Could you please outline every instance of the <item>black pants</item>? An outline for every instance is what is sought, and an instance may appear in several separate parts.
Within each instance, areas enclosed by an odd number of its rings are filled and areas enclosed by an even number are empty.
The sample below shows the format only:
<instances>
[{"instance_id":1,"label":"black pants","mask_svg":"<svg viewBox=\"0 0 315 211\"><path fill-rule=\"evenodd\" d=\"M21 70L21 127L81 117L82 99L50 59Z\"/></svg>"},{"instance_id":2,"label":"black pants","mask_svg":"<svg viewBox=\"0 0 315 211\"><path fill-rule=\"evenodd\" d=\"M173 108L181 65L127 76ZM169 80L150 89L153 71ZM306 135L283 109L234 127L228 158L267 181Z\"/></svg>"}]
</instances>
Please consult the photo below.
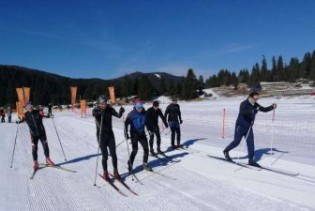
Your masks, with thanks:
<instances>
[{"instance_id":1,"label":"black pants","mask_svg":"<svg viewBox=\"0 0 315 211\"><path fill-rule=\"evenodd\" d=\"M1 118L1 122L5 122L5 116L2 116Z\"/></svg>"},{"instance_id":2,"label":"black pants","mask_svg":"<svg viewBox=\"0 0 315 211\"><path fill-rule=\"evenodd\" d=\"M49 149L46 136L31 136L32 150L32 156L34 161L37 161L38 157L38 152L37 154L38 148L38 141L40 140L42 144L44 152L44 154L46 157L47 159L49 156Z\"/></svg>"},{"instance_id":3,"label":"black pants","mask_svg":"<svg viewBox=\"0 0 315 211\"><path fill-rule=\"evenodd\" d=\"M133 165L134 160L136 156L138 149L138 141L141 144L144 152L143 159L143 163L147 163L148 161L149 150L148 147L148 142L145 133L140 133L142 134L131 134L132 150L129 161L130 161L131 165Z\"/></svg>"},{"instance_id":4,"label":"black pants","mask_svg":"<svg viewBox=\"0 0 315 211\"><path fill-rule=\"evenodd\" d=\"M115 141L114 134L103 134L100 141L100 147L102 154L102 162L103 170L106 171L107 171L108 149L112 158L112 161L114 170L117 170L117 159Z\"/></svg>"},{"instance_id":5,"label":"black pants","mask_svg":"<svg viewBox=\"0 0 315 211\"><path fill-rule=\"evenodd\" d=\"M161 140L160 131L158 126L154 127L147 130L150 132L149 144L150 148L150 152L153 152L154 151L153 147L154 141L154 135L156 135L157 143L157 151L160 151Z\"/></svg>"}]
</instances>

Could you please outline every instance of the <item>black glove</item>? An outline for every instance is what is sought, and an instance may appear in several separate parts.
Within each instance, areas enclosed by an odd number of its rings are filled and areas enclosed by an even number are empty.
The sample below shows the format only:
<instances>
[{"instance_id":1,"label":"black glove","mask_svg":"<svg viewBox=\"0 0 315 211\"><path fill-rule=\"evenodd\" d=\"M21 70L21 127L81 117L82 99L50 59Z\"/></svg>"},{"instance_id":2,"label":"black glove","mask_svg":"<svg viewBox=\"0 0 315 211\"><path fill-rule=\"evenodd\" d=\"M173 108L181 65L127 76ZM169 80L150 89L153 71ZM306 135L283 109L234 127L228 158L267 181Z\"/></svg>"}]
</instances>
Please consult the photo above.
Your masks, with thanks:
<instances>
[{"instance_id":1,"label":"black glove","mask_svg":"<svg viewBox=\"0 0 315 211\"><path fill-rule=\"evenodd\" d=\"M20 124L20 122L18 121L16 121L16 124Z\"/></svg>"},{"instance_id":2,"label":"black glove","mask_svg":"<svg viewBox=\"0 0 315 211\"><path fill-rule=\"evenodd\" d=\"M120 113L124 113L125 111L126 110L122 107L120 107L119 112Z\"/></svg>"},{"instance_id":3,"label":"black glove","mask_svg":"<svg viewBox=\"0 0 315 211\"><path fill-rule=\"evenodd\" d=\"M183 122L183 120L180 120L180 124L184 123Z\"/></svg>"}]
</instances>

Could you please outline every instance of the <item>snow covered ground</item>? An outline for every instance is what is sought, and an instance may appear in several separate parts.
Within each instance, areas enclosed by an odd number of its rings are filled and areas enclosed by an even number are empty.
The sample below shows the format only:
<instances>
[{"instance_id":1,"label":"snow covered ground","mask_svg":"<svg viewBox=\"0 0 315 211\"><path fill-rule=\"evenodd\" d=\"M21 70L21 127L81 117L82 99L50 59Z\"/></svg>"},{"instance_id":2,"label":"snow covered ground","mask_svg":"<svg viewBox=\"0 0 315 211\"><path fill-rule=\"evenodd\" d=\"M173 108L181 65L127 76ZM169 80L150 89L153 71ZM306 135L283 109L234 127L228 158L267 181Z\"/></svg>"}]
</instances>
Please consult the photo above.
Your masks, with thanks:
<instances>
[{"instance_id":1,"label":"snow covered ground","mask_svg":"<svg viewBox=\"0 0 315 211\"><path fill-rule=\"evenodd\" d=\"M198 102L179 102L184 122L181 126L182 132L182 144L188 149L182 150L169 150L170 136L168 128L162 131L162 147L172 159L159 160L149 157L150 165L164 176L143 172L141 168L143 151L140 146L134 165L137 175L144 185L137 183L127 177L125 181L139 196L134 195L119 183L114 183L128 198L121 195L97 176L97 187L93 186L95 176L96 162L98 157L98 172L101 172L101 157L97 149L94 121L92 117L81 118L79 114L71 111L54 112L56 126L67 160L65 162L52 119L45 119L44 124L46 128L52 159L63 167L78 171L74 173L52 168L43 168L38 171L33 180L29 179L32 172L31 163L31 148L28 128L25 123L19 125L16 145L12 169L10 165L17 125L5 123L0 125L1 142L0 155L2 173L0 175L0 211L24 210L60 210L64 211L81 210L173 210L283 210L315 210L315 158L315 136L313 132L315 127L315 98L310 96L303 97L279 98L263 98L259 101L261 105L267 106L274 102L279 105L275 113L258 113L254 127L256 150L256 158L260 164L293 172L298 172L299 176L294 177L263 170L259 171L246 168L211 158L207 155L222 156L222 150L232 140L235 121L240 103L245 97L211 99ZM127 145L123 143L117 147L119 171L123 175L127 174L126 163L128 159ZM113 119L113 126L117 144L123 141L123 119ZM230 153L241 162L246 162L246 145L242 144ZM39 162L44 162L43 150L39 143ZM224 133L223 132L223 112L225 108ZM160 104L163 112L168 104ZM126 106L126 114L131 110L131 106ZM109 159L109 169L113 168Z\"/></svg>"}]
</instances>

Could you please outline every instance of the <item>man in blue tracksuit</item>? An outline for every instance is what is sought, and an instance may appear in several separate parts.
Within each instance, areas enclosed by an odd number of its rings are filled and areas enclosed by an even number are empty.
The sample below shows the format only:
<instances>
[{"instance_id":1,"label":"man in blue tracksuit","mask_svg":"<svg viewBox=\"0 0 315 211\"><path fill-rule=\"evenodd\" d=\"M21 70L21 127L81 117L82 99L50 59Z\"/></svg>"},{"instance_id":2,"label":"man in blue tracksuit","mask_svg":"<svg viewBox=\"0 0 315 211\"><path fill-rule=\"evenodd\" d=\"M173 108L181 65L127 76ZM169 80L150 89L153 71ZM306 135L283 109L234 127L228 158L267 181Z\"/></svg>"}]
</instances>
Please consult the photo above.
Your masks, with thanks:
<instances>
[{"instance_id":1,"label":"man in blue tracksuit","mask_svg":"<svg viewBox=\"0 0 315 211\"><path fill-rule=\"evenodd\" d=\"M148 142L145 131L146 121L146 114L143 105L140 101L137 101L135 105L133 110L129 113L125 121L125 137L127 141L130 137L131 138L132 150L130 157L127 164L128 164L128 168L129 172L132 172L132 168L134 160L138 150L138 141L141 144L144 152L143 157L143 169L145 170L152 171L152 168L147 164L148 160L149 151L148 146ZM128 133L128 127L130 124L130 130ZM129 133L130 131L130 135L129 137Z\"/></svg>"},{"instance_id":2,"label":"man in blue tracksuit","mask_svg":"<svg viewBox=\"0 0 315 211\"><path fill-rule=\"evenodd\" d=\"M276 109L277 105L273 104L267 107L263 107L256 102L259 98L259 93L255 92L252 92L247 99L240 104L240 108L237 120L236 121L234 139L223 151L224 155L227 160L232 161L229 155L229 151L233 149L239 145L243 136L246 138L248 153L249 164L255 166L260 166L254 159L254 153L255 149L254 144L254 137L252 127L254 123L256 115L258 111L267 112Z\"/></svg>"}]
</instances>

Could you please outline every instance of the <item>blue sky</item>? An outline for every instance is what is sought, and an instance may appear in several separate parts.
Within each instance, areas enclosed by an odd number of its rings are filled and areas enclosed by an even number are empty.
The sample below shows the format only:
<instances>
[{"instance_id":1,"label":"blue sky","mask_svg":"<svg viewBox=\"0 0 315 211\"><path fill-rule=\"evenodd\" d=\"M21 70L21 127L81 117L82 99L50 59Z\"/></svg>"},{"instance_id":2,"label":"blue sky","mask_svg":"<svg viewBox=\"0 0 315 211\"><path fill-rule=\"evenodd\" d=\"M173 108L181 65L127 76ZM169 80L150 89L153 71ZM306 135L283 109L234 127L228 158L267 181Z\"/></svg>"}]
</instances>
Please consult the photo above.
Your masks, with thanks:
<instances>
[{"instance_id":1,"label":"blue sky","mask_svg":"<svg viewBox=\"0 0 315 211\"><path fill-rule=\"evenodd\" d=\"M202 75L206 78L216 73L221 69L226 69L237 72L243 68L251 69L256 62L261 62L264 55L270 67L272 56L282 56L287 64L290 58L295 57L302 59L305 53L315 50L315 1L309 0L192 0L63 0L46 1L42 0L0 0L0 64L19 65L42 70L74 78L95 78L109 79L119 77L136 71L149 72L163 71L180 76L186 75L188 68L192 68L197 76Z\"/></svg>"}]
</instances>

